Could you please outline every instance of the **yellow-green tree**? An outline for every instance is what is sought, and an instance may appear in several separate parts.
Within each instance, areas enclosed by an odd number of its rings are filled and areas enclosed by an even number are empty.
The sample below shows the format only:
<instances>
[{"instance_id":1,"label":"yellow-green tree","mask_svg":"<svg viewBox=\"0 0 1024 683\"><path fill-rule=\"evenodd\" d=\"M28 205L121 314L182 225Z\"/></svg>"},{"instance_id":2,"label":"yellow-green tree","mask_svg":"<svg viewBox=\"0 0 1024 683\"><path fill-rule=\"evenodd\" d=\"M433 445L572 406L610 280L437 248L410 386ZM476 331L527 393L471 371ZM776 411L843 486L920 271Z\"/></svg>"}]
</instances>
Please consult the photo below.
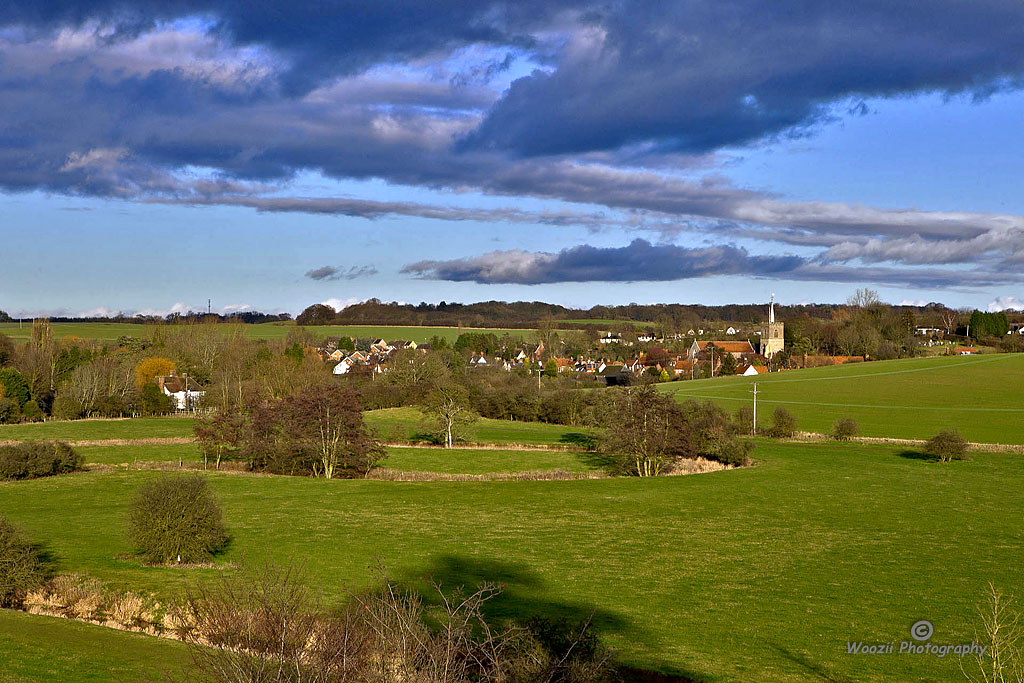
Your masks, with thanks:
<instances>
[{"instance_id":1,"label":"yellow-green tree","mask_svg":"<svg viewBox=\"0 0 1024 683\"><path fill-rule=\"evenodd\" d=\"M157 377L165 377L174 372L175 368L174 362L164 357L152 357L141 360L135 367L135 383L138 388L150 382L154 382Z\"/></svg>"}]
</instances>

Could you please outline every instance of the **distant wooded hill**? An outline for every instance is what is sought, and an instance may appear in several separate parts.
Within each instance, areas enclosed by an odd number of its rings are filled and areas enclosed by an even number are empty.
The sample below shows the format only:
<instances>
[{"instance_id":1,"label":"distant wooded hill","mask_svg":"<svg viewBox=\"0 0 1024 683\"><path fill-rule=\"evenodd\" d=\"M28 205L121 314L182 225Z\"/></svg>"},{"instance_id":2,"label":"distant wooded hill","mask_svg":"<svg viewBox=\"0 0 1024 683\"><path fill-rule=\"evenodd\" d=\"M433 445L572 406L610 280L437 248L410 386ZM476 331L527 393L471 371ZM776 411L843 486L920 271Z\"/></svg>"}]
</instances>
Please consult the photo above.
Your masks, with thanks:
<instances>
[{"instance_id":1,"label":"distant wooded hill","mask_svg":"<svg viewBox=\"0 0 1024 683\"><path fill-rule=\"evenodd\" d=\"M767 303L712 306L693 304L663 304L608 306L595 306L588 309L572 308L541 302L516 302L490 301L467 304L441 302L437 304L421 303L417 305L381 302L377 298L336 311L321 304L311 306L295 319L299 324L392 325L409 325L523 328L533 328L546 322L558 327L579 327L592 321L594 325L607 329L619 323L652 323L675 327L698 325L705 321L732 323L760 322L767 318ZM835 311L845 307L839 304L815 304L788 306L776 304L776 315L782 319L806 316L822 319L833 319ZM923 307L881 305L888 308L938 314L947 308L935 302Z\"/></svg>"}]
</instances>

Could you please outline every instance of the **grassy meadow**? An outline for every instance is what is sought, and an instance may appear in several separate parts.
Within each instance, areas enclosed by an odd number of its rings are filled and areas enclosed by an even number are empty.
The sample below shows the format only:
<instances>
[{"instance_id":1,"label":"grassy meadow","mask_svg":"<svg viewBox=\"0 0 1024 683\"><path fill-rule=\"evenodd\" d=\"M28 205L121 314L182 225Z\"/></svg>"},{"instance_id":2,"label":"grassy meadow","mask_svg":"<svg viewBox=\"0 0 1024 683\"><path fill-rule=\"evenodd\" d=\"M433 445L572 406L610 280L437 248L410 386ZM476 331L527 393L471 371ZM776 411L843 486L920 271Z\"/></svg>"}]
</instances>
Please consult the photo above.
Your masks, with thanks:
<instances>
[{"instance_id":1,"label":"grassy meadow","mask_svg":"<svg viewBox=\"0 0 1024 683\"><path fill-rule=\"evenodd\" d=\"M348 336L364 338L383 338L387 340L403 339L420 343L428 341L435 336L442 337L453 343L461 333L467 331L492 332L499 336L508 334L529 339L535 330L507 328L473 328L414 326L381 326L333 325L329 326L305 326L306 330L321 338L332 336ZM121 336L141 338L149 335L149 327L141 324L123 323L51 323L55 334L59 339L71 336L102 342L115 342ZM241 325L246 336L252 339L266 340L285 339L289 331L297 327L292 323L265 323ZM16 322L0 323L0 333L18 341L29 341L31 333L31 323L27 321L23 326Z\"/></svg>"},{"instance_id":2,"label":"grassy meadow","mask_svg":"<svg viewBox=\"0 0 1024 683\"><path fill-rule=\"evenodd\" d=\"M381 464L388 468L406 472L410 471L452 474L479 474L563 470L573 472L603 471L604 462L600 457L593 454L569 451L474 449L411 448L389 447L387 459Z\"/></svg>"},{"instance_id":3,"label":"grassy meadow","mask_svg":"<svg viewBox=\"0 0 1024 683\"><path fill-rule=\"evenodd\" d=\"M429 574L451 587L491 580L506 584L506 593L492 604L496 614L594 616L597 625L628 664L706 680L943 680L956 677L956 662L948 657L854 657L845 653L845 640L899 641L912 622L925 617L935 623L937 643L971 639L974 608L989 582L1024 598L1024 578L1019 574L1024 458L1005 454L976 454L971 461L937 464L897 448L851 444L763 443L756 448L758 467L683 477L549 481L403 483L207 474L223 506L232 539L221 563L270 557L283 563L298 558L328 602L342 601L347 589L373 584L376 557L399 579L417 584ZM57 557L62 571L84 571L115 587L142 589L170 597L188 583L210 579L218 570L149 568L125 557L124 515L133 490L157 472L118 469L0 485L0 513L10 517ZM502 470L505 456L468 449L449 452L395 453L411 466L459 471ZM516 453L537 470L552 456L548 451ZM12 639L10 620L0 622L0 638Z\"/></svg>"},{"instance_id":4,"label":"grassy meadow","mask_svg":"<svg viewBox=\"0 0 1024 683\"><path fill-rule=\"evenodd\" d=\"M94 419L6 425L0 425L0 441L55 439L71 441L120 440L155 438L192 438L194 419L182 416L125 419ZM586 429L561 425L480 418L465 429L465 440L472 443L548 446L555 445L573 445L590 434ZM423 414L415 408L394 408L370 411L364 413L366 422L384 441L406 441L420 438L429 425Z\"/></svg>"},{"instance_id":5,"label":"grassy meadow","mask_svg":"<svg viewBox=\"0 0 1024 683\"><path fill-rule=\"evenodd\" d=\"M57 618L31 615L0 609L0 683L18 683L42 680L91 682L110 681L124 681L189 680L185 674L190 657L183 643Z\"/></svg>"},{"instance_id":6,"label":"grassy meadow","mask_svg":"<svg viewBox=\"0 0 1024 683\"><path fill-rule=\"evenodd\" d=\"M655 479L612 478L558 481L423 481L333 480L204 472L223 507L231 538L215 569L148 568L133 559L125 535L125 511L137 487L152 477L166 476L143 465L198 462L195 443L128 444L132 439L191 437L192 419L167 417L0 426L0 441L46 438L113 443L79 447L91 471L38 480L0 483L0 515L9 517L55 557L58 571L87 573L114 589L150 591L164 601L245 561L299 562L329 605L343 601L348 591L374 584L378 559L397 580L422 588L428 576L451 588L494 580L506 589L491 605L493 615L589 617L627 665L703 681L788 681L955 680L961 675L955 657L865 656L846 654L847 640L875 643L905 640L910 623L926 618L935 625L935 643L970 642L989 581L1024 602L1024 527L1024 455L977 452L967 461L935 464L912 448L893 445L757 441L755 468ZM970 358L913 359L787 372L757 377L762 425L777 404L796 413L801 430L826 431L836 417L851 415L867 436L924 438L953 425L974 441L1024 443L1024 355L993 355ZM179 644L87 625L0 611L0 680L136 680L136 671L171 671L187 660ZM465 440L498 447L445 449L390 446L386 467L402 471L473 475L563 469L582 473L603 467L599 456L557 448L587 439L587 431L564 426L482 419L470 426ZM711 398L732 411L748 396L751 377L659 384L679 398ZM403 442L423 431L423 415L413 408L368 411L366 418L384 440Z\"/></svg>"},{"instance_id":7,"label":"grassy meadow","mask_svg":"<svg viewBox=\"0 0 1024 683\"><path fill-rule=\"evenodd\" d=\"M481 418L464 429L464 440L471 443L496 444L516 444L541 446L572 445L589 436L591 432L585 428L551 424ZM387 441L404 441L420 436L429 425L423 413L415 408L391 408L364 412L366 422L377 431L381 439ZM0 439L4 433L0 427Z\"/></svg>"},{"instance_id":8,"label":"grassy meadow","mask_svg":"<svg viewBox=\"0 0 1024 683\"><path fill-rule=\"evenodd\" d=\"M827 433L837 418L852 417L857 421L863 436L917 439L928 439L941 430L956 427L970 441L991 443L1024 444L1024 354L991 354L969 357L943 357L857 363L760 375L755 377L729 377L661 384L658 388L680 399L714 400L729 412L751 402L752 383L757 381L759 425L768 425L771 413L778 405L796 415L799 430Z\"/></svg>"},{"instance_id":9,"label":"grassy meadow","mask_svg":"<svg viewBox=\"0 0 1024 683\"><path fill-rule=\"evenodd\" d=\"M189 417L171 416L157 417L114 419L89 419L70 421L55 421L9 425L0 425L0 441L47 440L60 440L73 441L187 438L193 438L193 419Z\"/></svg>"}]
</instances>

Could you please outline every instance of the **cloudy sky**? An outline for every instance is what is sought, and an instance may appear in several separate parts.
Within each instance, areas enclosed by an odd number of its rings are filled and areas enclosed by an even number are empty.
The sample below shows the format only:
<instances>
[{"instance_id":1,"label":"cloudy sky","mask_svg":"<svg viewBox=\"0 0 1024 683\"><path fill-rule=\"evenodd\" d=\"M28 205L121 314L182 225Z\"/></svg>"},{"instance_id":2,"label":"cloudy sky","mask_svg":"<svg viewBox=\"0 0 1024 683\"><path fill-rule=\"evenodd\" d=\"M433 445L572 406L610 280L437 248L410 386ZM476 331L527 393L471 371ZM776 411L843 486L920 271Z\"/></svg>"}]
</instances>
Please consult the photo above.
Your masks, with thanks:
<instances>
[{"instance_id":1,"label":"cloudy sky","mask_svg":"<svg viewBox=\"0 0 1024 683\"><path fill-rule=\"evenodd\" d=\"M742 0L582 3L523 0L324 2L189 0L37 0L0 6L0 308L12 312L166 311L178 307L291 311L322 300L338 304L373 297L403 301L542 300L565 304L762 301L841 301L857 286L875 287L889 302L939 302L988 308L1020 305L1024 290L1024 4L1002 0L811 2Z\"/></svg>"}]
</instances>

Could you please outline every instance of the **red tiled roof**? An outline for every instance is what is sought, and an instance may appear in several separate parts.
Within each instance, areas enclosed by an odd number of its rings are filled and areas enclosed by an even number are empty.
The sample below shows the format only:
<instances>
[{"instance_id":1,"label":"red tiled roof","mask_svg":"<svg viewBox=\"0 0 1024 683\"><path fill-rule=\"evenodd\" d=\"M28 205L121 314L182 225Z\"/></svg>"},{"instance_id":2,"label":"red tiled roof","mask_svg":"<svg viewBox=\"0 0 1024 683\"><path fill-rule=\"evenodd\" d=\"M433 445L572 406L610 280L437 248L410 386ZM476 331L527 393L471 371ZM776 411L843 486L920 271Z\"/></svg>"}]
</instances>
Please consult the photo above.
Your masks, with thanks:
<instances>
[{"instance_id":1,"label":"red tiled roof","mask_svg":"<svg viewBox=\"0 0 1024 683\"><path fill-rule=\"evenodd\" d=\"M723 351L731 353L752 353L755 351L749 341L697 341L698 348L703 351L708 345L713 343L716 348Z\"/></svg>"}]
</instances>

